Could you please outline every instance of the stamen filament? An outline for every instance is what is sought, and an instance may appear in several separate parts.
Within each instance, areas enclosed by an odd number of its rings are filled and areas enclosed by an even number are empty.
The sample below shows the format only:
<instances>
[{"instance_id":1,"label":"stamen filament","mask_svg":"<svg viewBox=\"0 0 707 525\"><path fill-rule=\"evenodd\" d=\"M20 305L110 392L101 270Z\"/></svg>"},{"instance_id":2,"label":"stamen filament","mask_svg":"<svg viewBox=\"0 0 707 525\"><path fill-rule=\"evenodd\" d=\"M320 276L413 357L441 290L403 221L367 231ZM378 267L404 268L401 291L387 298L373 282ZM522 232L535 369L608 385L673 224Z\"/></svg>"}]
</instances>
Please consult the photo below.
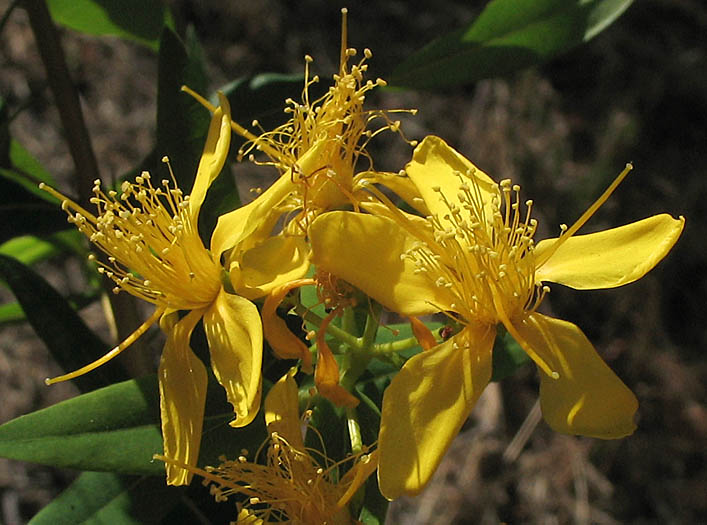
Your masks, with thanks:
<instances>
[{"instance_id":1,"label":"stamen filament","mask_svg":"<svg viewBox=\"0 0 707 525\"><path fill-rule=\"evenodd\" d=\"M106 363L121 353L126 349L150 328L161 317L165 310L164 308L157 308L154 313L131 334L123 341L100 358L93 362L73 372L52 378L45 379L45 384L49 385L73 379L83 375L93 370Z\"/></svg>"},{"instance_id":2,"label":"stamen filament","mask_svg":"<svg viewBox=\"0 0 707 525\"><path fill-rule=\"evenodd\" d=\"M536 263L536 268L540 268L559 248L563 243L577 232L605 202L626 177L633 168L632 163L628 163L624 169L597 200L587 209L573 225L560 235L560 236L552 246L537 259Z\"/></svg>"}]
</instances>

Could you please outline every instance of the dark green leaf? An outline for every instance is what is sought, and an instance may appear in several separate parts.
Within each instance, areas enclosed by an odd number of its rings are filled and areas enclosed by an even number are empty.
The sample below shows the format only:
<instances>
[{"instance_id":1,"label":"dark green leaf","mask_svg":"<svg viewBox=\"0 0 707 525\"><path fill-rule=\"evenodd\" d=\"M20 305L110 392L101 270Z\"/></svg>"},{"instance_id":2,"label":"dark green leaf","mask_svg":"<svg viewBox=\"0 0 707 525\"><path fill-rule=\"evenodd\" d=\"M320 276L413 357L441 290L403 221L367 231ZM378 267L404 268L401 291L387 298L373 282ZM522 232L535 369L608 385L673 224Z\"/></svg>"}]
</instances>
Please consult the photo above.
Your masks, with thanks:
<instances>
[{"instance_id":1,"label":"dark green leaf","mask_svg":"<svg viewBox=\"0 0 707 525\"><path fill-rule=\"evenodd\" d=\"M169 9L160 0L46 0L52 17L57 23L74 30L93 35L110 35L133 40L156 50L158 46L160 33L163 27L173 25Z\"/></svg>"},{"instance_id":2,"label":"dark green leaf","mask_svg":"<svg viewBox=\"0 0 707 525\"><path fill-rule=\"evenodd\" d=\"M109 471L124 474L143 474L160 475L165 472L162 463L152 460L152 455L162 451L162 441L158 423L159 409L157 382L155 375L119 383L73 398L50 407L15 419L0 426L0 456L8 458L82 470Z\"/></svg>"},{"instance_id":3,"label":"dark green leaf","mask_svg":"<svg viewBox=\"0 0 707 525\"><path fill-rule=\"evenodd\" d=\"M15 295L35 331L48 347L52 355L64 370L71 371L91 362L108 351L107 345L91 331L63 297L39 275L30 268L10 257L0 255L0 278L4 280ZM73 381L83 391L95 389L125 377L117 363L109 363Z\"/></svg>"},{"instance_id":4,"label":"dark green leaf","mask_svg":"<svg viewBox=\"0 0 707 525\"><path fill-rule=\"evenodd\" d=\"M210 121L210 112L180 88L186 84L195 91L202 94L206 92L206 79L202 54L193 31L188 32L186 44L170 28L165 28L161 34L158 63L158 94L157 98L156 161L155 165L144 167L154 175L167 173L167 168L159 160L164 156L169 157L179 187L186 193L190 192L204 145Z\"/></svg>"},{"instance_id":5,"label":"dark green leaf","mask_svg":"<svg viewBox=\"0 0 707 525\"><path fill-rule=\"evenodd\" d=\"M15 322L24 321L26 318L24 312L18 302L12 302L0 305L0 324L14 323Z\"/></svg>"},{"instance_id":6,"label":"dark green leaf","mask_svg":"<svg viewBox=\"0 0 707 525\"><path fill-rule=\"evenodd\" d=\"M471 83L481 79L503 75L546 60L590 39L609 25L629 7L633 0L493 0L471 24L434 40L402 63L392 74L390 80L391 86L431 89Z\"/></svg>"},{"instance_id":7,"label":"dark green leaf","mask_svg":"<svg viewBox=\"0 0 707 525\"><path fill-rule=\"evenodd\" d=\"M178 502L183 490L167 486L163 477L125 476L102 472L85 472L68 488L48 505L32 518L28 525L138 525L148 523L155 523L164 517Z\"/></svg>"},{"instance_id":8,"label":"dark green leaf","mask_svg":"<svg viewBox=\"0 0 707 525\"><path fill-rule=\"evenodd\" d=\"M380 493L375 473L367 481L365 485L365 494L363 504L358 519L365 525L384 525L386 521L386 516L389 503Z\"/></svg>"}]
</instances>

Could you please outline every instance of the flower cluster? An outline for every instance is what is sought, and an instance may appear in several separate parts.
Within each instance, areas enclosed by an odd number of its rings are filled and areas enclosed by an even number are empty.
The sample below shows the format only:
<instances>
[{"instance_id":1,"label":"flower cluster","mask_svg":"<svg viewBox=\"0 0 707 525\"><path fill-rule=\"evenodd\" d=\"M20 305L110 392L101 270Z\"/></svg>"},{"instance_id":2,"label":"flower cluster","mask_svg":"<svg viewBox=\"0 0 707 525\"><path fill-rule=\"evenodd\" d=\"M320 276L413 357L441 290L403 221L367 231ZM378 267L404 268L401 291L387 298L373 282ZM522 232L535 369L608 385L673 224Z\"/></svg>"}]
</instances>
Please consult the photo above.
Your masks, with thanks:
<instances>
[{"instance_id":1,"label":"flower cluster","mask_svg":"<svg viewBox=\"0 0 707 525\"><path fill-rule=\"evenodd\" d=\"M630 164L582 216L556 238L535 240L538 224L532 216L533 202L521 200L519 187L508 180L495 181L437 136L408 142L415 148L410 162L398 173L377 172L367 147L371 139L385 130L401 133L393 110L364 109L365 95L385 82L365 80L369 50L356 62L357 51L348 47L344 22L339 69L324 96L311 101L310 92L320 78L310 75L311 58L306 58L302 101L286 100L287 123L271 131L251 132L231 119L228 101L222 94L217 107L187 88L212 114L211 125L190 196L177 189L174 175L157 185L146 172L117 190L104 191L96 181L93 214L49 187L45 189L61 199L70 221L107 256L96 261L100 272L114 281L115 287L155 305L155 311L135 333L96 362L47 382L71 379L106 363L157 322L166 335L158 373L167 483L185 485L195 473L203 477L219 500L237 495L239 523L354 523L348 504L376 468L381 493L389 499L422 491L492 375L492 350L500 324L538 366L543 417L556 431L608 439L632 434L638 402L627 386L610 370L577 325L539 313L552 282L579 289L614 288L640 279L668 253L683 230L684 219L662 214L602 232L581 235L577 233L631 171ZM201 320L209 346L211 369L233 407L235 428L251 423L260 410L264 339L278 359L299 359L299 366L272 386L263 404L269 439L249 461L245 455L216 467L197 468L206 397L207 369L190 347L190 335ZM280 171L278 180L249 203L220 217L206 248L196 227L206 192L226 163L232 132L247 139L237 154ZM335 460L304 446L295 374L311 375L317 392L347 415L351 454ZM363 445L356 413L360 400L373 403L355 387L375 357L398 365L399 370L383 393L376 449ZM382 308L410 318L414 336L407 341L380 342L377 338ZM418 317L441 312L450 322L443 339L434 335ZM282 306L301 318L302 334L294 334L277 311ZM406 360L396 353L418 345L425 349ZM317 301L307 303L301 299L306 286L315 288Z\"/></svg>"}]
</instances>

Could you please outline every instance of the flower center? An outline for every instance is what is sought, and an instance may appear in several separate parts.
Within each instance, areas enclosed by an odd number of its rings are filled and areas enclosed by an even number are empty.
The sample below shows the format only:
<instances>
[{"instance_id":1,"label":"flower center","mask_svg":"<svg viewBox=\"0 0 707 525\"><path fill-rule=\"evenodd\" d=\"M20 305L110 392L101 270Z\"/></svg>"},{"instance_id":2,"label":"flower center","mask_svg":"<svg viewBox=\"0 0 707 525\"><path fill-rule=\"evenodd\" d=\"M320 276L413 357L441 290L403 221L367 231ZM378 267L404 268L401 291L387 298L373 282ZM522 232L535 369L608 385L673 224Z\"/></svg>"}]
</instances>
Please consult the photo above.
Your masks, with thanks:
<instances>
[{"instance_id":1,"label":"flower center","mask_svg":"<svg viewBox=\"0 0 707 525\"><path fill-rule=\"evenodd\" d=\"M432 188L438 193L444 212L428 217L427 221L431 228L431 240L414 247L408 254L416 263L418 272L425 272L435 279L436 285L449 288L456 298L453 308L464 320L477 320L490 324L516 316L523 311L534 310L540 303L548 289L535 282L534 237L538 222L531 217L532 201L525 201L525 211L521 208L520 187L505 179L495 188L496 192L490 196L482 191L473 173L456 173L460 180L456 199L449 198L439 187Z\"/></svg>"},{"instance_id":2,"label":"flower center","mask_svg":"<svg viewBox=\"0 0 707 525\"><path fill-rule=\"evenodd\" d=\"M123 182L120 193L110 189L107 194L102 191L100 179L95 181L91 201L97 208L97 214L93 215L55 190L44 186L45 190L62 199L62 207L68 214L68 222L72 223L108 256L108 263L98 262L98 270L116 283L115 294L122 290L157 305L178 309L194 309L208 305L214 298L220 288L220 268L203 245L197 230L197 215L189 206L189 196L184 197L174 180L163 180L161 186L153 187L149 173L143 172L133 183ZM97 260L93 254L90 259Z\"/></svg>"}]
</instances>

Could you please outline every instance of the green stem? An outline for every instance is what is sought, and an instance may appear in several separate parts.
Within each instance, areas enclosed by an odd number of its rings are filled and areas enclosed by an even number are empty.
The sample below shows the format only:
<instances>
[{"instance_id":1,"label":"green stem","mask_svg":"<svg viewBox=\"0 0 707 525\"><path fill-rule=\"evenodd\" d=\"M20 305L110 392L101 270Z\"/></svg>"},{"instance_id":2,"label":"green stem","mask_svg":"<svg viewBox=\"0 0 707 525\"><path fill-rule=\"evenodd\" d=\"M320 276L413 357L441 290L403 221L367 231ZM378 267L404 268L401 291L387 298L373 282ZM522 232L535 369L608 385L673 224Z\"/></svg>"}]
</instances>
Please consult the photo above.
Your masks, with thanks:
<instances>
[{"instance_id":1,"label":"green stem","mask_svg":"<svg viewBox=\"0 0 707 525\"><path fill-rule=\"evenodd\" d=\"M348 345L354 348L359 348L359 338L332 324L329 324L327 331L329 334L340 342ZM294 307L296 314L306 321L317 327L319 327L324 320L319 316L303 305L298 303Z\"/></svg>"},{"instance_id":2,"label":"green stem","mask_svg":"<svg viewBox=\"0 0 707 525\"><path fill-rule=\"evenodd\" d=\"M404 339L390 342L374 344L371 349L373 355L378 355L397 353L412 348L420 344L415 336Z\"/></svg>"},{"instance_id":3,"label":"green stem","mask_svg":"<svg viewBox=\"0 0 707 525\"><path fill-rule=\"evenodd\" d=\"M362 437L356 409L350 407L346 409L347 426L351 444L352 453L356 454L361 452L363 448L363 441Z\"/></svg>"}]
</instances>

